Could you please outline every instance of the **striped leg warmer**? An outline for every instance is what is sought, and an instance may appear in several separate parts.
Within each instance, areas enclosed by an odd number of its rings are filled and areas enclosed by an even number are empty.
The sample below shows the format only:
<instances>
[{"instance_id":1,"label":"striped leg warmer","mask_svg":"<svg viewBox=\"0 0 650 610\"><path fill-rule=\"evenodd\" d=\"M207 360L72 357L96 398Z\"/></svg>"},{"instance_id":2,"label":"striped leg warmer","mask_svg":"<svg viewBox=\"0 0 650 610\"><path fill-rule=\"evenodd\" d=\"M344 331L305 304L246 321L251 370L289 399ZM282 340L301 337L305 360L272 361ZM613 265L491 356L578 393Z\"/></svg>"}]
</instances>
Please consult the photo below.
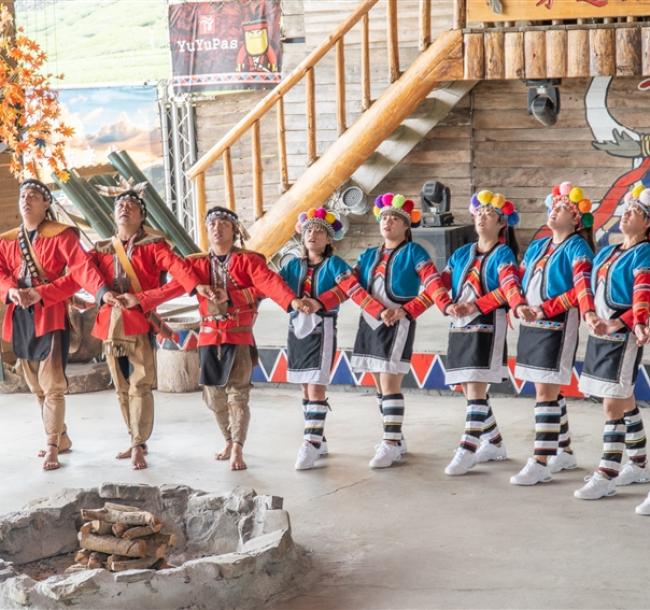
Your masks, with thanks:
<instances>
[{"instance_id":1,"label":"striped leg warmer","mask_svg":"<svg viewBox=\"0 0 650 610\"><path fill-rule=\"evenodd\" d=\"M324 426L329 403L325 400L323 401L309 401L304 408L304 417L305 421L304 438L307 441L312 443L316 448L320 448L323 437Z\"/></svg>"},{"instance_id":2,"label":"striped leg warmer","mask_svg":"<svg viewBox=\"0 0 650 610\"><path fill-rule=\"evenodd\" d=\"M465 427L463 435L460 442L460 447L472 452L476 452L479 444L481 435L484 429L489 410L488 400L484 399L467 399Z\"/></svg>"},{"instance_id":3,"label":"striped leg warmer","mask_svg":"<svg viewBox=\"0 0 650 610\"><path fill-rule=\"evenodd\" d=\"M401 429L404 417L404 398L402 393L398 394L384 395L382 399L382 411L384 432L383 436L383 440L400 442L402 437Z\"/></svg>"},{"instance_id":4,"label":"striped leg warmer","mask_svg":"<svg viewBox=\"0 0 650 610\"><path fill-rule=\"evenodd\" d=\"M597 470L606 477L612 479L618 476L621 466L622 456L625 449L625 439L626 429L625 418L617 420L609 420L605 422L603 436L603 453Z\"/></svg>"},{"instance_id":5,"label":"striped leg warmer","mask_svg":"<svg viewBox=\"0 0 650 610\"><path fill-rule=\"evenodd\" d=\"M556 455L559 441L561 413L561 409L557 400L552 401L538 402L535 406L535 431L534 454L536 458L549 457Z\"/></svg>"},{"instance_id":6,"label":"striped leg warmer","mask_svg":"<svg viewBox=\"0 0 650 610\"><path fill-rule=\"evenodd\" d=\"M624 418L626 426L625 441L626 450L629 460L640 467L644 467L647 461L646 446L646 439L642 416L636 404L634 409L625 413Z\"/></svg>"}]
</instances>

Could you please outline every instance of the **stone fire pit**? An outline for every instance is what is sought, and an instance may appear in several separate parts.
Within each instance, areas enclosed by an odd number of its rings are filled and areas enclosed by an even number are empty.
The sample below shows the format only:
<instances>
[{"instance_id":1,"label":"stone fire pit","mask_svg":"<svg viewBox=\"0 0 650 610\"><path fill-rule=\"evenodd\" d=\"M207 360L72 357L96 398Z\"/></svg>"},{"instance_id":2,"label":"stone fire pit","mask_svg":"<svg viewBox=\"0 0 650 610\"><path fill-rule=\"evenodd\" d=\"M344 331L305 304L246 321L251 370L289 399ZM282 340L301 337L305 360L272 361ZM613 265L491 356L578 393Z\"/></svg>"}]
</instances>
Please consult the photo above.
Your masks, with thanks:
<instances>
[{"instance_id":1,"label":"stone fire pit","mask_svg":"<svg viewBox=\"0 0 650 610\"><path fill-rule=\"evenodd\" d=\"M0 516L0 609L24 608L52 609L72 606L77 608L137 610L247 608L258 607L270 598L296 584L304 567L304 559L292 539L288 512L282 510L282 497L258 495L254 490L238 488L225 495L203 492L184 486L123 485L108 483L97 488L65 490L56 496L34 502L21 511ZM159 514L165 526L163 531L176 534L176 545L167 560L175 567L161 570L131 570L115 573L102 569L94 569L63 575L63 570L73 562L74 551L78 548L77 533L80 523L79 509L102 505L105 500L134 506Z\"/></svg>"}]
</instances>

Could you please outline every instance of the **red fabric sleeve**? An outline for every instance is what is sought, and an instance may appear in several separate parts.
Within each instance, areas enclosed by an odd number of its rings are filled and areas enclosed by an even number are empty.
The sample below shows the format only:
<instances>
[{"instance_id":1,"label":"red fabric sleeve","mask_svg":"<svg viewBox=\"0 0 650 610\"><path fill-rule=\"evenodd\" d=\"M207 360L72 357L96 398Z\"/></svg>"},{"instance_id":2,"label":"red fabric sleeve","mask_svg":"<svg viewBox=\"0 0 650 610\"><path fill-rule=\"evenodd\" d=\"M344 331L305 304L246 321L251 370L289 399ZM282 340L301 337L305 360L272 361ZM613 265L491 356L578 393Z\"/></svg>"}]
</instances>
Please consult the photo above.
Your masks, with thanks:
<instances>
[{"instance_id":1,"label":"red fabric sleeve","mask_svg":"<svg viewBox=\"0 0 650 610\"><path fill-rule=\"evenodd\" d=\"M182 295L187 292L184 286L178 280L174 279L160 287L134 294L140 303L142 309L145 313L156 309L156 307L165 302Z\"/></svg>"},{"instance_id":2,"label":"red fabric sleeve","mask_svg":"<svg viewBox=\"0 0 650 610\"><path fill-rule=\"evenodd\" d=\"M198 278L192 269L191 264L173 252L169 245L165 241L156 242L155 246L154 254L156 262L159 268L168 272L182 285L187 293L190 293L200 282Z\"/></svg>"},{"instance_id":3,"label":"red fabric sleeve","mask_svg":"<svg viewBox=\"0 0 650 610\"><path fill-rule=\"evenodd\" d=\"M264 258L260 255L256 254L249 254L245 256L245 264L249 275L256 290L275 301L278 305L286 311L289 311L291 303L297 297L280 275L269 269Z\"/></svg>"},{"instance_id":4,"label":"red fabric sleeve","mask_svg":"<svg viewBox=\"0 0 650 610\"><path fill-rule=\"evenodd\" d=\"M43 302L44 306L48 307L57 303L65 301L74 295L80 288L79 284L75 280L68 272L66 274L47 284L40 285L35 287Z\"/></svg>"},{"instance_id":5,"label":"red fabric sleeve","mask_svg":"<svg viewBox=\"0 0 650 610\"><path fill-rule=\"evenodd\" d=\"M68 272L77 283L95 297L103 287L104 289L106 283L90 255L84 251L79 242L76 232L72 229L68 229L55 238L59 240L58 245L67 263Z\"/></svg>"},{"instance_id":6,"label":"red fabric sleeve","mask_svg":"<svg viewBox=\"0 0 650 610\"><path fill-rule=\"evenodd\" d=\"M444 286L435 266L431 260L428 260L417 269L417 271L424 289L419 295L404 305L403 308L411 318L415 319L425 311L435 302L435 303L444 315L446 307L451 304L451 300L445 287Z\"/></svg>"},{"instance_id":7,"label":"red fabric sleeve","mask_svg":"<svg viewBox=\"0 0 650 610\"><path fill-rule=\"evenodd\" d=\"M638 324L644 325L648 324L650 308L650 269L644 268L635 270L634 274L633 297L633 323L635 327Z\"/></svg>"},{"instance_id":8,"label":"red fabric sleeve","mask_svg":"<svg viewBox=\"0 0 650 610\"><path fill-rule=\"evenodd\" d=\"M374 318L379 319L382 311L386 308L383 304L372 297L361 285L352 271L343 274L337 278L337 286L321 294L317 297L326 310L333 310L343 302L349 298L364 311Z\"/></svg>"},{"instance_id":9,"label":"red fabric sleeve","mask_svg":"<svg viewBox=\"0 0 650 610\"><path fill-rule=\"evenodd\" d=\"M0 299L3 304L7 301L8 291L12 288L17 288L17 281L12 271L7 264L6 255L4 251L3 245L10 242L2 240L4 241L0 241Z\"/></svg>"},{"instance_id":10,"label":"red fabric sleeve","mask_svg":"<svg viewBox=\"0 0 650 610\"><path fill-rule=\"evenodd\" d=\"M544 302L541 307L546 317L551 318L573 307L578 306L583 319L588 312L593 312L595 308L593 296L590 285L592 264L588 259L581 258L575 260L573 264L573 287L566 292Z\"/></svg>"},{"instance_id":11,"label":"red fabric sleeve","mask_svg":"<svg viewBox=\"0 0 650 610\"><path fill-rule=\"evenodd\" d=\"M517 307L526 303L525 299L521 292L517 267L512 264L504 264L499 269L499 287L487 294L482 296L476 300L476 304L481 313L486 314L506 304L513 310Z\"/></svg>"}]
</instances>

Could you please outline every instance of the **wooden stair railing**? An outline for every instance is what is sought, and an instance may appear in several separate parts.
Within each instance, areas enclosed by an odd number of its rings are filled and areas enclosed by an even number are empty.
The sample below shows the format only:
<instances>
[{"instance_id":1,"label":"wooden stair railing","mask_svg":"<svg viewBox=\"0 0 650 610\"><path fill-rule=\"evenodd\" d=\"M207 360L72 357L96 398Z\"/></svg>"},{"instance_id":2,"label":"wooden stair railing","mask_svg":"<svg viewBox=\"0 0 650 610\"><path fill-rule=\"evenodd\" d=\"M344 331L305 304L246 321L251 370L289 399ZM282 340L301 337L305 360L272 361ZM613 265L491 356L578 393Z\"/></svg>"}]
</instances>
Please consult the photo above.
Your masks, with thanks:
<instances>
[{"instance_id":1,"label":"wooden stair railing","mask_svg":"<svg viewBox=\"0 0 650 610\"><path fill-rule=\"evenodd\" d=\"M284 104L284 96L304 79L305 85L307 156L308 167L317 162L317 130L315 72L317 65L331 49L335 50L336 110L338 135L343 135L347 131L344 36L357 24L361 23L361 107L364 112L371 108L370 79L370 24L369 13L380 0L363 0L352 14L336 28L328 38L313 51L226 134L189 169L188 175L194 182L196 195L198 220L204 217L206 206L205 172L215 161L222 158L225 200L229 209L236 210L237 202L234 187L231 148L250 130L252 146L252 176L254 216L256 221L264 215L262 151L260 141L260 120L274 108L276 112L277 154L281 188L284 193L290 188L287 155ZM397 0L386 0L386 23L389 82L394 83L400 76ZM421 51L425 51L431 43L431 0L420 0L419 45ZM207 249L207 235L202 222L197 222L199 243L202 249ZM464 4L464 0L455 0L455 4Z\"/></svg>"}]
</instances>

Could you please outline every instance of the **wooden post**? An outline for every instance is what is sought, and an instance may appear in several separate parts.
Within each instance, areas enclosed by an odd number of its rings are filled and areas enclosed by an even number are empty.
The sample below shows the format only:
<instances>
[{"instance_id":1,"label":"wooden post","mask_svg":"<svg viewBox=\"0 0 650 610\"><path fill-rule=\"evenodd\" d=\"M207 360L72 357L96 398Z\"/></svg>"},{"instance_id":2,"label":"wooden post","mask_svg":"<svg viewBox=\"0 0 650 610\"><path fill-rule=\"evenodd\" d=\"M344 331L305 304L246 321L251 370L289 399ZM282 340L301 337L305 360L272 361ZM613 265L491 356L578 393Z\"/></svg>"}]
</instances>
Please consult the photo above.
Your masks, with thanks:
<instances>
[{"instance_id":1,"label":"wooden post","mask_svg":"<svg viewBox=\"0 0 650 610\"><path fill-rule=\"evenodd\" d=\"M524 45L526 78L533 79L542 79L546 77L546 50L545 46L546 40L544 31L539 31L529 30L524 33Z\"/></svg>"},{"instance_id":2,"label":"wooden post","mask_svg":"<svg viewBox=\"0 0 650 610\"><path fill-rule=\"evenodd\" d=\"M397 0L387 0L387 43L389 71L389 78L391 83L399 78L399 55L397 17Z\"/></svg>"},{"instance_id":3,"label":"wooden post","mask_svg":"<svg viewBox=\"0 0 650 610\"><path fill-rule=\"evenodd\" d=\"M589 51L589 31L582 29L569 29L567 32L567 77L586 77L589 73L590 56Z\"/></svg>"},{"instance_id":4,"label":"wooden post","mask_svg":"<svg viewBox=\"0 0 650 610\"><path fill-rule=\"evenodd\" d=\"M284 108L284 97L279 97L277 105L276 117L277 121L277 136L278 152L280 171L280 180L282 192L284 192L289 188L286 143L286 134Z\"/></svg>"},{"instance_id":5,"label":"wooden post","mask_svg":"<svg viewBox=\"0 0 650 610\"><path fill-rule=\"evenodd\" d=\"M467 80L482 80L485 72L484 49L483 33L469 33L464 35L464 78Z\"/></svg>"},{"instance_id":6,"label":"wooden post","mask_svg":"<svg viewBox=\"0 0 650 610\"><path fill-rule=\"evenodd\" d=\"M616 28L616 72L617 76L638 76L642 74L641 31L637 28Z\"/></svg>"},{"instance_id":7,"label":"wooden post","mask_svg":"<svg viewBox=\"0 0 650 610\"><path fill-rule=\"evenodd\" d=\"M505 76L505 61L504 38L504 32L488 32L484 35L485 51L485 79L503 79Z\"/></svg>"},{"instance_id":8,"label":"wooden post","mask_svg":"<svg viewBox=\"0 0 650 610\"><path fill-rule=\"evenodd\" d=\"M608 28L606 29L595 29L589 31L590 45L590 76L612 76L616 74L616 56L615 33L613 29Z\"/></svg>"},{"instance_id":9,"label":"wooden post","mask_svg":"<svg viewBox=\"0 0 650 610\"><path fill-rule=\"evenodd\" d=\"M642 52L642 75L646 76L650 74L650 27L645 27L641 29Z\"/></svg>"},{"instance_id":10,"label":"wooden post","mask_svg":"<svg viewBox=\"0 0 650 610\"><path fill-rule=\"evenodd\" d=\"M362 35L361 58L361 69L362 101L362 110L367 110L370 106L371 102L370 83L369 43L369 19L368 14L365 14L362 19Z\"/></svg>"},{"instance_id":11,"label":"wooden post","mask_svg":"<svg viewBox=\"0 0 650 610\"><path fill-rule=\"evenodd\" d=\"M345 83L345 70L344 47L344 39L342 38L336 42L336 58L335 73L336 87L337 109L337 121L338 135L340 136L346 129Z\"/></svg>"},{"instance_id":12,"label":"wooden post","mask_svg":"<svg viewBox=\"0 0 650 610\"><path fill-rule=\"evenodd\" d=\"M524 36L523 32L505 32L505 79L525 79L524 41Z\"/></svg>"},{"instance_id":13,"label":"wooden post","mask_svg":"<svg viewBox=\"0 0 650 610\"><path fill-rule=\"evenodd\" d=\"M234 211L236 210L236 205L234 188L231 155L230 148L228 148L224 151L223 158L223 169L224 183L225 201L229 210Z\"/></svg>"},{"instance_id":14,"label":"wooden post","mask_svg":"<svg viewBox=\"0 0 650 610\"><path fill-rule=\"evenodd\" d=\"M316 114L315 91L315 78L314 69L312 68L307 71L305 84L306 92L306 110L307 132L307 157L308 165L310 165L317 159L316 134Z\"/></svg>"},{"instance_id":15,"label":"wooden post","mask_svg":"<svg viewBox=\"0 0 650 610\"><path fill-rule=\"evenodd\" d=\"M419 7L420 8L419 17L420 34L419 39L419 49L422 51L428 47L431 41L431 9L430 0L420 0Z\"/></svg>"},{"instance_id":16,"label":"wooden post","mask_svg":"<svg viewBox=\"0 0 650 610\"><path fill-rule=\"evenodd\" d=\"M563 78L566 76L567 64L567 35L566 30L560 29L546 30L546 78Z\"/></svg>"},{"instance_id":17,"label":"wooden post","mask_svg":"<svg viewBox=\"0 0 650 610\"><path fill-rule=\"evenodd\" d=\"M464 29L466 26L466 0L454 0L453 29Z\"/></svg>"},{"instance_id":18,"label":"wooden post","mask_svg":"<svg viewBox=\"0 0 650 610\"><path fill-rule=\"evenodd\" d=\"M207 209L206 200L205 175L204 173L198 173L194 181L195 187L197 216L195 222L199 248L206 253L208 249L208 243L207 232L204 221Z\"/></svg>"},{"instance_id":19,"label":"wooden post","mask_svg":"<svg viewBox=\"0 0 650 610\"><path fill-rule=\"evenodd\" d=\"M254 211L254 216L256 220L262 217L264 213L263 204L263 179L262 158L260 132L260 124L257 120L252 127L252 152L253 174L253 189Z\"/></svg>"}]
</instances>

